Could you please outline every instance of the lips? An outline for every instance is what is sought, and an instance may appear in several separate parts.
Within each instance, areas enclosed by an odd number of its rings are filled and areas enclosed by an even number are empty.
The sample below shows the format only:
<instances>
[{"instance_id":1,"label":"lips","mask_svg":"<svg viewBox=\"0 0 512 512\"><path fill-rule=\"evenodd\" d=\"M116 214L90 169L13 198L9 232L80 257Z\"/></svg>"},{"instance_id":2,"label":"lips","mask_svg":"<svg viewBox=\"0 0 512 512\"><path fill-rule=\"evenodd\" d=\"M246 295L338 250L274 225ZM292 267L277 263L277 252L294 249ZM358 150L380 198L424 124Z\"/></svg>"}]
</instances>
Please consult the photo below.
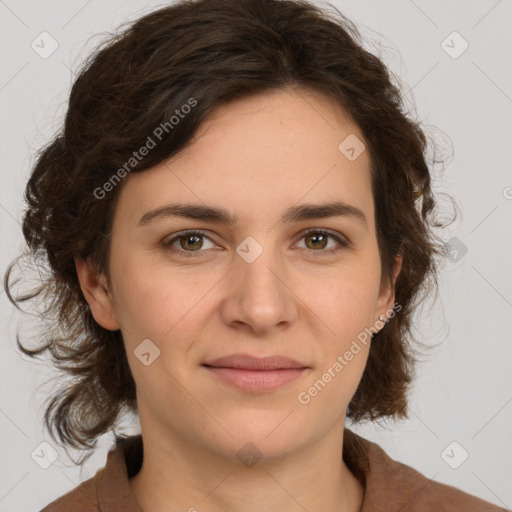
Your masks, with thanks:
<instances>
[{"instance_id":1,"label":"lips","mask_svg":"<svg viewBox=\"0 0 512 512\"><path fill-rule=\"evenodd\" d=\"M308 367L301 363L285 356L273 356L261 358L245 354L235 354L209 361L201 365L207 370L209 374L225 384L247 393L254 393L271 392L299 378L307 371Z\"/></svg>"},{"instance_id":2,"label":"lips","mask_svg":"<svg viewBox=\"0 0 512 512\"><path fill-rule=\"evenodd\" d=\"M240 369L256 371L264 371L288 369L300 369L307 368L307 366L288 357L279 355L266 357L262 358L246 354L232 354L232 355L221 357L202 364L211 367Z\"/></svg>"}]
</instances>

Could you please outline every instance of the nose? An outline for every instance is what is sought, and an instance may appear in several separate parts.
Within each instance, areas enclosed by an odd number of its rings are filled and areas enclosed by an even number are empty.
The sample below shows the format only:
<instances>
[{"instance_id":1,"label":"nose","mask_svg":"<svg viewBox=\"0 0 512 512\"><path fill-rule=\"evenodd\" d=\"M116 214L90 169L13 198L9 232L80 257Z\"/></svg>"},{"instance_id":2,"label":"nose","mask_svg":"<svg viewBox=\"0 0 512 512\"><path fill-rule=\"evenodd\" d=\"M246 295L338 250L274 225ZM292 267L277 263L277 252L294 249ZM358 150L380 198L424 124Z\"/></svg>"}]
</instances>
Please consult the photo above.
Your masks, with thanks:
<instances>
[{"instance_id":1,"label":"nose","mask_svg":"<svg viewBox=\"0 0 512 512\"><path fill-rule=\"evenodd\" d=\"M295 322L298 316L297 303L297 298L293 292L291 280L279 259L269 250L263 250L251 263L242 258L234 263L234 267L227 277L229 281L229 289L222 310L223 320L229 325L242 325L255 333L262 334L277 327L282 328Z\"/></svg>"}]
</instances>

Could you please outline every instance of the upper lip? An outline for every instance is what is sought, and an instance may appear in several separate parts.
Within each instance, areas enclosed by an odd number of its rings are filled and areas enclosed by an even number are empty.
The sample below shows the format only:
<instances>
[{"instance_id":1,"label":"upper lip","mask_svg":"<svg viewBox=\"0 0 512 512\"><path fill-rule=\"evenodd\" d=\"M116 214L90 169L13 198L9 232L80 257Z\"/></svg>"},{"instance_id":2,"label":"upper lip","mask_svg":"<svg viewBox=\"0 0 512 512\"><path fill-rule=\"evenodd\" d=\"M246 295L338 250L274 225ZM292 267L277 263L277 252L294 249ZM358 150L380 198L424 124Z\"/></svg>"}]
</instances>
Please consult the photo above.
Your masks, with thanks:
<instances>
[{"instance_id":1,"label":"upper lip","mask_svg":"<svg viewBox=\"0 0 512 512\"><path fill-rule=\"evenodd\" d=\"M204 363L202 365L218 367L243 369L254 370L272 370L298 368L307 368L307 366L288 357L279 355L266 357L258 357L246 354L232 354L232 355L221 357Z\"/></svg>"}]
</instances>

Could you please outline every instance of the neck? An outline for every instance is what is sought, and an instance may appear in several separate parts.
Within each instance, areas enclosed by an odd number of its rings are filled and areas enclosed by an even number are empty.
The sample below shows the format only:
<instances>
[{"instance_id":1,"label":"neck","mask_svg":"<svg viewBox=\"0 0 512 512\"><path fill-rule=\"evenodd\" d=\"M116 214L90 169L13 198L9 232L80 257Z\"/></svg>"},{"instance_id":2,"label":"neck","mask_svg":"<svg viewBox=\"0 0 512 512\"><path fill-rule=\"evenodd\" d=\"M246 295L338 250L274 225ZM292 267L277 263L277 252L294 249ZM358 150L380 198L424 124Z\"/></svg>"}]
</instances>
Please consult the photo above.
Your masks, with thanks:
<instances>
[{"instance_id":1,"label":"neck","mask_svg":"<svg viewBox=\"0 0 512 512\"><path fill-rule=\"evenodd\" d=\"M259 512L264 509L269 512L288 511L358 512L362 506L364 487L351 472L342 459L343 429L336 428L315 444L278 459L261 458L255 463L242 464L238 458L229 459L207 450L201 451L171 437L147 437L143 435L144 459L139 473L129 480L131 490L144 512L167 512L171 510L186 510L192 512L196 509L211 512Z\"/></svg>"}]
</instances>

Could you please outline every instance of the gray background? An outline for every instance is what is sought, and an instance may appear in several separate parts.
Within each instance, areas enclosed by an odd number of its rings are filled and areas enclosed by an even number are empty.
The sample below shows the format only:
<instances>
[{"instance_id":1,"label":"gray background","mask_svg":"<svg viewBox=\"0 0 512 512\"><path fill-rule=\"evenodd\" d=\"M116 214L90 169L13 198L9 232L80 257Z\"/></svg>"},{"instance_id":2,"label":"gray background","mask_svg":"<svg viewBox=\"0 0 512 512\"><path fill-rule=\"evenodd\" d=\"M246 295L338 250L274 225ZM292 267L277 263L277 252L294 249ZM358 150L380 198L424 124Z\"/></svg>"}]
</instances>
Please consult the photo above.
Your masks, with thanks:
<instances>
[{"instance_id":1,"label":"gray background","mask_svg":"<svg viewBox=\"0 0 512 512\"><path fill-rule=\"evenodd\" d=\"M435 347L420 365L411 399L411 419L397 423L351 426L353 430L380 444L391 457L410 465L429 478L455 486L506 508L512 508L512 338L512 222L512 65L512 1L343 0L332 3L357 24L372 51L378 54L403 81L405 97L430 135L443 144L447 154L454 148L444 173L435 172L435 190L455 195L462 213L443 235L453 256L442 269L440 296L418 312L417 337ZM61 124L74 71L101 37L92 37L164 4L145 1L107 0L30 1L0 0L0 33L2 37L2 65L0 69L1 138L0 197L1 272L24 247L20 224L23 208L23 192L34 157L34 151L46 143ZM14 349L18 322L24 335L37 333L37 322L16 312L0 290L0 318L3 326L0 363L0 455L0 512L33 512L95 474L104 465L113 437L102 436L96 453L80 472L60 447L54 445L42 425L43 401L58 383L50 380L56 374L43 363L26 362ZM46 441L57 451L58 459L45 470L30 457ZM33 40L40 43L43 30L58 42L58 48L45 59L30 47ZM125 424L127 434L138 432L138 423L127 417ZM44 49L52 48L47 38Z\"/></svg>"}]
</instances>

